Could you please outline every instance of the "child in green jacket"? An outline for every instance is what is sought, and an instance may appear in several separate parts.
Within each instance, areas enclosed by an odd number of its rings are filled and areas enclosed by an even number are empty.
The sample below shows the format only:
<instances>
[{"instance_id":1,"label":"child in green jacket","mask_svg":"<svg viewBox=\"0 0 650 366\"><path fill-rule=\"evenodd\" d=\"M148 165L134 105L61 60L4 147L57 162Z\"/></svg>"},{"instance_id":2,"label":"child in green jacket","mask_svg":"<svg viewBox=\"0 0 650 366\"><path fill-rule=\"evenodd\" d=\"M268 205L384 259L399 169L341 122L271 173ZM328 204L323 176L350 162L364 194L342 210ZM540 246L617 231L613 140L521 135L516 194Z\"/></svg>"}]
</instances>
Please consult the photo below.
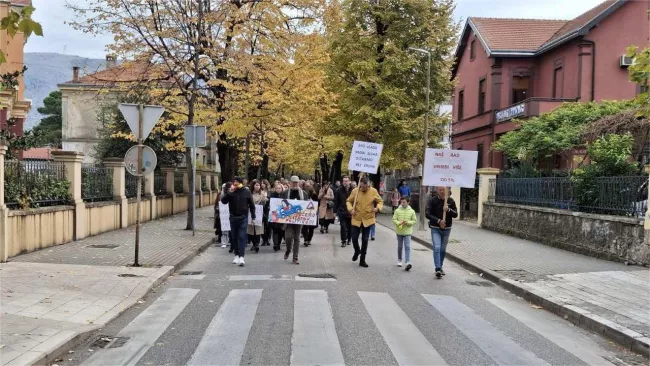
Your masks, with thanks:
<instances>
[{"instance_id":1,"label":"child in green jacket","mask_svg":"<svg viewBox=\"0 0 650 366\"><path fill-rule=\"evenodd\" d=\"M413 228L417 221L415 212L409 205L409 197L402 197L400 200L400 206L395 211L393 215L393 222L395 225L395 230L397 235L398 249L398 261L397 266L402 267L402 249L404 246L404 251L406 267L405 270L408 271L412 268L410 261L410 245Z\"/></svg>"}]
</instances>

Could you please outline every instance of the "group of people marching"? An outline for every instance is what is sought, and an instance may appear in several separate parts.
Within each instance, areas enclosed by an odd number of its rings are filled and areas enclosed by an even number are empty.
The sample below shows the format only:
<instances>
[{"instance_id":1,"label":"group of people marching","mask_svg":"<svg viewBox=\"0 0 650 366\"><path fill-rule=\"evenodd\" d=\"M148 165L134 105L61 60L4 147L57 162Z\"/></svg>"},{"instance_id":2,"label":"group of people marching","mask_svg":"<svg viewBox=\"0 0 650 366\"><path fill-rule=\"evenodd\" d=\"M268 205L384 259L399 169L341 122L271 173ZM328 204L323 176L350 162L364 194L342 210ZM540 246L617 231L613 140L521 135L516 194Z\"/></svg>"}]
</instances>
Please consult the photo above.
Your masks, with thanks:
<instances>
[{"instance_id":1,"label":"group of people marching","mask_svg":"<svg viewBox=\"0 0 650 366\"><path fill-rule=\"evenodd\" d=\"M245 251L248 243L252 244L251 251L259 252L259 246L270 246L272 241L274 251L280 251L283 240L286 244L285 261L293 254L292 259L293 264L299 264L300 239L302 236L305 248L310 246L316 228L320 226L320 233L327 233L336 216L340 224L341 248L352 244L354 248L353 261L359 260L360 267L368 267L366 258L369 240L375 240L376 215L383 209L383 200L378 192L366 178L360 178L358 186L346 176L332 185L327 181L319 185L312 181L301 180L296 176L292 176L290 180L278 180L272 185L266 180L248 182L237 176L233 181L224 184L215 205L215 232L219 242L226 246L224 238L230 241L230 252L234 254L233 263L244 267ZM444 276L443 265L453 219L458 216L454 200L450 197L444 198L448 190L444 187L437 187L427 202L426 217L429 221L434 251L434 264L437 278ZM398 266L405 265L405 270L409 271L412 267L410 260L410 245L413 228L417 221L416 214L409 204L411 192L407 184L403 180L392 194L393 221L397 238ZM309 200L318 202L318 219L317 226L273 223L268 221L270 198L278 198L286 200ZM230 232L222 232L220 223L219 202L229 205ZM262 225L255 225L256 218L255 205L263 205Z\"/></svg>"}]
</instances>

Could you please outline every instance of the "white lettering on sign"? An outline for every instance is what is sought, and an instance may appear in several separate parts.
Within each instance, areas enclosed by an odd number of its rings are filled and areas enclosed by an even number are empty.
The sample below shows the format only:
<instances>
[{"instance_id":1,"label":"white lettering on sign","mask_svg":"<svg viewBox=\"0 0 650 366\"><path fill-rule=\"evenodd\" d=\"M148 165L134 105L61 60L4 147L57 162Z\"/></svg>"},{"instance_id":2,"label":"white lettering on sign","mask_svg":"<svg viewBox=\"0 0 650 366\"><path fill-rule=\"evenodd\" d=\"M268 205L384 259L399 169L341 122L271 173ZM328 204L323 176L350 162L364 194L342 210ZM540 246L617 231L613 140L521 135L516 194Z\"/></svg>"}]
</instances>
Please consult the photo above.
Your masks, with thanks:
<instances>
[{"instance_id":1,"label":"white lettering on sign","mask_svg":"<svg viewBox=\"0 0 650 366\"><path fill-rule=\"evenodd\" d=\"M349 163L348 168L349 170L362 172L376 174L379 166L383 145L373 143L358 141L354 141Z\"/></svg>"},{"instance_id":2,"label":"white lettering on sign","mask_svg":"<svg viewBox=\"0 0 650 366\"><path fill-rule=\"evenodd\" d=\"M456 186L468 188L474 188L475 181L478 152L474 151L439 149L432 149L428 148L425 153L424 182L424 186Z\"/></svg>"},{"instance_id":3,"label":"white lettering on sign","mask_svg":"<svg viewBox=\"0 0 650 366\"><path fill-rule=\"evenodd\" d=\"M521 103L523 104L518 104L496 112L496 122L502 122L524 114L525 112L525 104Z\"/></svg>"}]
</instances>

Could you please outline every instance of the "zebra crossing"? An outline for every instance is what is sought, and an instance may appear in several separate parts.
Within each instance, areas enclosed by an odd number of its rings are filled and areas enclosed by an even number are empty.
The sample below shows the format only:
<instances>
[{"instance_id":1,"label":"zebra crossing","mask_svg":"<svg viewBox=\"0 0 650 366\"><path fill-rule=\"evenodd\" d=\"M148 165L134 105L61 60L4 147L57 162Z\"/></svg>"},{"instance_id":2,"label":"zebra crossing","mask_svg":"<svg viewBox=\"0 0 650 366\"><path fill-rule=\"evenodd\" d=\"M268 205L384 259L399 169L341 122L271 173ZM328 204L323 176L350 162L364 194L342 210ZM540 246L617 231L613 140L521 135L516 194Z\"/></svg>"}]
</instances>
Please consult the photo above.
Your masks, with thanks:
<instances>
[{"instance_id":1,"label":"zebra crossing","mask_svg":"<svg viewBox=\"0 0 650 366\"><path fill-rule=\"evenodd\" d=\"M273 296L273 292L265 289L231 289L207 327L186 364L191 365L233 365L246 364L241 360L258 314L258 307L265 296ZM337 325L328 290L316 289L295 289L293 293L293 328L290 344L291 352L286 364L297 365L346 365L346 356L339 336L341 325ZM156 343L158 339L172 323L195 299L200 290L189 288L169 288L146 309L121 330L115 337L128 339L121 347L100 349L85 361L82 365L136 365ZM414 317L402 308L389 293L357 291L356 294L376 329L380 334L397 364L402 365L446 365L450 362L435 347L414 321ZM508 336L465 304L452 296L420 294L430 311L439 313L488 357L493 365L547 365L551 363ZM492 298L482 300L513 318L527 328L589 365L610 365L611 353L601 348L585 335L573 331L563 324L545 322L535 315L537 311L520 302Z\"/></svg>"}]
</instances>

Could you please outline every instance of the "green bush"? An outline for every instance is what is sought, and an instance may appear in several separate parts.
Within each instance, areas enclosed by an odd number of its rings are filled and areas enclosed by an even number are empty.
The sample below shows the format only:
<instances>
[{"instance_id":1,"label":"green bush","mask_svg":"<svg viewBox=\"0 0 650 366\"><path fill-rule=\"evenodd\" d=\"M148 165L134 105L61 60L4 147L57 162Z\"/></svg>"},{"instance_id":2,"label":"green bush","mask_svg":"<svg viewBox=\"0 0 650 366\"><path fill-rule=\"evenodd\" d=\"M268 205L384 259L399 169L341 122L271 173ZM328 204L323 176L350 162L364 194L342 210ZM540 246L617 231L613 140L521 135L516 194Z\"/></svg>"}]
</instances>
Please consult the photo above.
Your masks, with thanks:
<instances>
[{"instance_id":1,"label":"green bush","mask_svg":"<svg viewBox=\"0 0 650 366\"><path fill-rule=\"evenodd\" d=\"M21 171L17 171L14 169L6 169L5 174L5 203L10 204L15 203L21 209L42 207L48 201L55 202L58 204L68 204L71 200L69 193L70 184L67 180L54 177L50 175Z\"/></svg>"}]
</instances>

